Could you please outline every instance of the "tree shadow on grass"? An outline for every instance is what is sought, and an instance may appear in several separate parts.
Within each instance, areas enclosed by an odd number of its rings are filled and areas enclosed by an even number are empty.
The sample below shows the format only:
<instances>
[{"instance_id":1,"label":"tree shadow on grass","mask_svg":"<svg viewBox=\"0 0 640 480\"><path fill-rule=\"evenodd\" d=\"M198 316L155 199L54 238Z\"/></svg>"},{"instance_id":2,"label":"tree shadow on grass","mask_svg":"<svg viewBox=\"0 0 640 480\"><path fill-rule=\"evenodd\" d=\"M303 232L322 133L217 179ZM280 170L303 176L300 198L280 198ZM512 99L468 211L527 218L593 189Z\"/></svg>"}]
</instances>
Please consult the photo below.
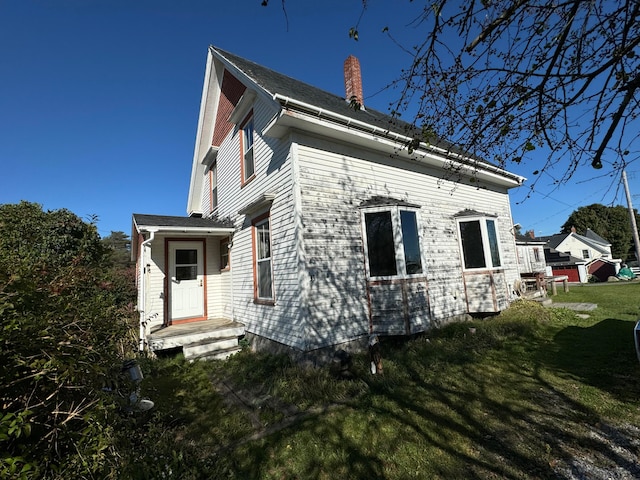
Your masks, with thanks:
<instances>
[{"instance_id":1,"label":"tree shadow on grass","mask_svg":"<svg viewBox=\"0 0 640 480\"><path fill-rule=\"evenodd\" d=\"M545 363L559 371L564 372L582 382L607 392L622 402L637 402L640 397L640 366L637 359L633 336L634 322L610 318L588 327L570 326L563 329L554 338L556 349L553 355L545 358Z\"/></svg>"}]
</instances>

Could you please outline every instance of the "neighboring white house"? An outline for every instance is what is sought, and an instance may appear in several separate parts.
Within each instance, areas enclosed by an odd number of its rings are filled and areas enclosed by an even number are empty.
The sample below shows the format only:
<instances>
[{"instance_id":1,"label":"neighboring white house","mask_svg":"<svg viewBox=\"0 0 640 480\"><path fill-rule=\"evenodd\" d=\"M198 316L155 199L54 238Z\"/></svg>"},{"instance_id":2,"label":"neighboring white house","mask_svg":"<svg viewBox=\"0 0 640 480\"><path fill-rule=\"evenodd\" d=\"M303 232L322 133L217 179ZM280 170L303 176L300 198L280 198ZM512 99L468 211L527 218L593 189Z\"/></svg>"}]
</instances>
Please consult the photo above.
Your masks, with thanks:
<instances>
[{"instance_id":1,"label":"neighboring white house","mask_svg":"<svg viewBox=\"0 0 640 480\"><path fill-rule=\"evenodd\" d=\"M232 321L238 322L255 347L276 346L303 353L365 339L370 335L409 335L469 314L500 312L516 297L512 286L519 277L508 190L521 185L524 179L490 164L471 159L445 142L420 144L409 153L406 147L413 139L411 127L365 105L353 109L353 103L362 104L362 86L358 61L350 56L344 64L346 97L336 96L219 49L209 49L188 198L187 218L133 214L134 256L137 260L142 343L156 350L205 343L214 328ZM173 337L188 327L200 336Z\"/></svg>"},{"instance_id":2,"label":"neighboring white house","mask_svg":"<svg viewBox=\"0 0 640 480\"><path fill-rule=\"evenodd\" d=\"M605 281L608 277L617 274L622 260L612 258L611 243L595 233L591 229L587 229L584 235L578 234L573 227L571 232L566 234L560 234L539 238L546 241L546 253L547 263L552 269L554 275L568 275L569 281L585 283L589 281L589 276L594 275L601 281Z\"/></svg>"}]
</instances>

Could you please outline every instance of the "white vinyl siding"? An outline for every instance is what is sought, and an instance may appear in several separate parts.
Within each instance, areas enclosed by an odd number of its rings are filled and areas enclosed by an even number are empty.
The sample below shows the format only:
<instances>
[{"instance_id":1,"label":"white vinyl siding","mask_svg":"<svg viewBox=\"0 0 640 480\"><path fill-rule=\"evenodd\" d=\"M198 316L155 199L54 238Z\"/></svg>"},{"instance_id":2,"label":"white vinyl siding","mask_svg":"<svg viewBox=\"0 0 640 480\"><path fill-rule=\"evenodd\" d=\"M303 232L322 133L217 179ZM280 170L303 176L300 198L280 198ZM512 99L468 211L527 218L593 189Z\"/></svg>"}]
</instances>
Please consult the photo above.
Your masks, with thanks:
<instances>
[{"instance_id":1,"label":"white vinyl siding","mask_svg":"<svg viewBox=\"0 0 640 480\"><path fill-rule=\"evenodd\" d=\"M368 278L405 277L423 273L423 267L421 243L416 211L390 206L363 210L363 230L366 238L365 245Z\"/></svg>"},{"instance_id":2,"label":"white vinyl siding","mask_svg":"<svg viewBox=\"0 0 640 480\"><path fill-rule=\"evenodd\" d=\"M234 318L246 325L247 332L298 348L304 349L304 326L300 309L301 297L301 286L294 225L295 219L292 186L290 146L288 139L262 138L262 131L275 113L263 103L258 100L253 107L254 136L253 149L255 171L253 180L243 185L241 180L240 141L241 130L236 128L221 143L217 156L218 174L218 217L223 218L231 217L236 225L230 252L231 271L224 274L233 277ZM274 305L266 305L254 302L252 220L268 211L270 215L273 279L273 288L277 295ZM240 210L256 201L266 192L276 194L273 203L246 214L238 214Z\"/></svg>"},{"instance_id":3,"label":"white vinyl siding","mask_svg":"<svg viewBox=\"0 0 640 480\"><path fill-rule=\"evenodd\" d=\"M308 137L299 137L306 143L299 146L301 209L303 213L305 258L311 277L309 308L317 341L322 343L329 339L346 339L367 333L369 320L366 313L369 309L366 286L363 280L366 276L362 227L358 205L374 196L393 197L421 206L417 213L425 264L422 266L428 282L428 299L430 312L434 319L440 320L466 313L467 307L457 226L454 216L465 208L490 213L496 217L497 238L501 243L501 262L504 266L506 280L500 284L500 306L504 307L511 293L510 286L518 276L514 239L507 229L511 224L511 212L507 192L501 189L478 189L476 185L442 179L442 171L369 152L364 155L362 151L351 147Z\"/></svg>"},{"instance_id":4,"label":"white vinyl siding","mask_svg":"<svg viewBox=\"0 0 640 480\"><path fill-rule=\"evenodd\" d=\"M335 142L326 141L296 132L279 139L262 137L262 131L275 112L258 100L253 107L255 177L243 186L241 179L240 129L235 129L221 143L218 153L218 214L220 218L231 217L235 223L230 272L233 282L234 318L246 325L248 332L303 350L337 344L370 334L370 315L382 315L402 295L409 295L416 301L408 307L412 318L411 333L429 328L431 318L439 321L468 312L455 216L460 210L471 209L495 215L506 279L501 285L501 306L509 294L508 288L517 276L514 241L505 228L512 224L508 197L503 189L478 189L476 185L442 179L442 171ZM421 243L423 277L402 287L378 286L374 293L381 299L371 307L368 296L361 204L375 196L392 197L420 206L416 211L416 222ZM273 285L276 296L274 304L268 305L254 302L252 220L268 212L270 220ZM245 214L238 213L261 198L266 193L275 194L274 199Z\"/></svg>"}]
</instances>

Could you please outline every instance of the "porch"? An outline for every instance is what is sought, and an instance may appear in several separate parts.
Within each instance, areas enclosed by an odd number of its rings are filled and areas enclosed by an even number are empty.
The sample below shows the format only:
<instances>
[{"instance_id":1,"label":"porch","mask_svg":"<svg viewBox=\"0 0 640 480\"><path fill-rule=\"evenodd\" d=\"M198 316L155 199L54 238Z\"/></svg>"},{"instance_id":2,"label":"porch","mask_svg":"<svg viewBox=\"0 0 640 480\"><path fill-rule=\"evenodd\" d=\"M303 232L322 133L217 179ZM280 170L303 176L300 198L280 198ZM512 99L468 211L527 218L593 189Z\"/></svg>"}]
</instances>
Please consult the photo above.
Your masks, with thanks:
<instances>
[{"instance_id":1,"label":"porch","mask_svg":"<svg viewBox=\"0 0 640 480\"><path fill-rule=\"evenodd\" d=\"M182 348L185 359L189 360L204 359L224 359L240 350L239 339L245 335L245 327L242 323L227 319L208 319L208 320L185 323L161 327L152 331L147 337L149 348L153 353Z\"/></svg>"}]
</instances>

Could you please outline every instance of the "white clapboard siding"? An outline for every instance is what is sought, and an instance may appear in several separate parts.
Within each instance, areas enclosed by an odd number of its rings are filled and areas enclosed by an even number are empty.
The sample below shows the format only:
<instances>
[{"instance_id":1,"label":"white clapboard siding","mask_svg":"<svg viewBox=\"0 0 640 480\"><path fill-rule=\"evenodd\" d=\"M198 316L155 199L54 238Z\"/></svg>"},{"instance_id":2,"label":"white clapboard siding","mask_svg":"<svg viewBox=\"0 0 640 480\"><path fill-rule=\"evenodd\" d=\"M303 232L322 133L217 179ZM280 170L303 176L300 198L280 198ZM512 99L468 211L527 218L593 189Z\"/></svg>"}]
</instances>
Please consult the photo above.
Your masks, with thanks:
<instances>
[{"instance_id":1,"label":"white clapboard siding","mask_svg":"<svg viewBox=\"0 0 640 480\"><path fill-rule=\"evenodd\" d=\"M165 296L164 292L165 284L165 248L164 237L157 235L151 245L151 260L147 259L148 266L147 268L145 290L146 290L145 309L145 316L147 320L147 327L150 331L160 326L165 322Z\"/></svg>"},{"instance_id":2,"label":"white clapboard siding","mask_svg":"<svg viewBox=\"0 0 640 480\"><path fill-rule=\"evenodd\" d=\"M245 324L248 332L299 348L304 348L303 329L299 312L300 297L298 261L296 255L291 174L290 143L287 139L281 140L262 137L262 130L272 117L274 111L259 101L253 107L255 132L254 145L255 178L243 186L240 177L240 139L237 129L232 130L220 146L217 159L218 169L218 217L233 219L236 229L230 254L233 284L233 314L235 319ZM248 214L238 214L242 209L256 201L265 193L275 193L275 198L270 209L270 216L272 240L272 262L276 305L263 305L254 303L253 260L251 220L269 210L269 205Z\"/></svg>"},{"instance_id":3,"label":"white clapboard siding","mask_svg":"<svg viewBox=\"0 0 640 480\"><path fill-rule=\"evenodd\" d=\"M208 299L212 311L230 311L228 300L233 297L233 317L247 326L247 331L293 347L308 350L355 339L378 329L383 333L412 333L429 328L432 322L467 313L468 309L455 215L468 208L497 218L505 273L499 281L503 288L496 298L502 307L510 300L509 286L517 276L515 249L511 228L511 215L507 193L502 189L483 188L447 179L444 172L415 163L294 132L281 139L262 137L262 131L274 112L258 100L253 109L256 136L254 140L255 178L243 186L240 180L240 139L236 128L221 143L218 155L218 217L233 219L235 227L231 257L233 286L225 291L224 275L210 273L220 282L219 297ZM418 213L425 276L396 285L367 285L360 204L374 196L387 196L420 205ZM266 212L270 211L275 306L254 303L251 220ZM266 194L275 194L273 202L246 214L238 213ZM202 200L206 209L209 204L210 186L207 174Z\"/></svg>"},{"instance_id":4,"label":"white clapboard siding","mask_svg":"<svg viewBox=\"0 0 640 480\"><path fill-rule=\"evenodd\" d=\"M358 151L350 147L301 136L299 149L300 181L306 262L311 279L310 311L320 343L322 338L334 337L336 328L347 338L368 333L368 305L364 266L363 240L359 204L374 196L388 196L420 205L419 218L424 254L428 297L415 290L408 293L418 299L418 306L408 305L417 325L427 328L429 316L440 319L466 313L467 309L455 214L467 208L498 217L503 263L511 265L509 277L516 277L515 248L511 232L511 217L508 198L504 190L479 189L475 186L443 179L443 172L371 152ZM388 333L396 333L389 303L401 301L401 287L387 287L385 295L380 292L378 304L372 304L372 321L388 319ZM333 318L319 318L327 304L335 311L345 310L341 317L351 320L348 325L341 324Z\"/></svg>"},{"instance_id":5,"label":"white clapboard siding","mask_svg":"<svg viewBox=\"0 0 640 480\"><path fill-rule=\"evenodd\" d=\"M230 276L225 272L220 272L220 244L221 238L217 237L209 237L206 242L207 291L207 316L210 318L231 318L229 305L230 297Z\"/></svg>"}]
</instances>

